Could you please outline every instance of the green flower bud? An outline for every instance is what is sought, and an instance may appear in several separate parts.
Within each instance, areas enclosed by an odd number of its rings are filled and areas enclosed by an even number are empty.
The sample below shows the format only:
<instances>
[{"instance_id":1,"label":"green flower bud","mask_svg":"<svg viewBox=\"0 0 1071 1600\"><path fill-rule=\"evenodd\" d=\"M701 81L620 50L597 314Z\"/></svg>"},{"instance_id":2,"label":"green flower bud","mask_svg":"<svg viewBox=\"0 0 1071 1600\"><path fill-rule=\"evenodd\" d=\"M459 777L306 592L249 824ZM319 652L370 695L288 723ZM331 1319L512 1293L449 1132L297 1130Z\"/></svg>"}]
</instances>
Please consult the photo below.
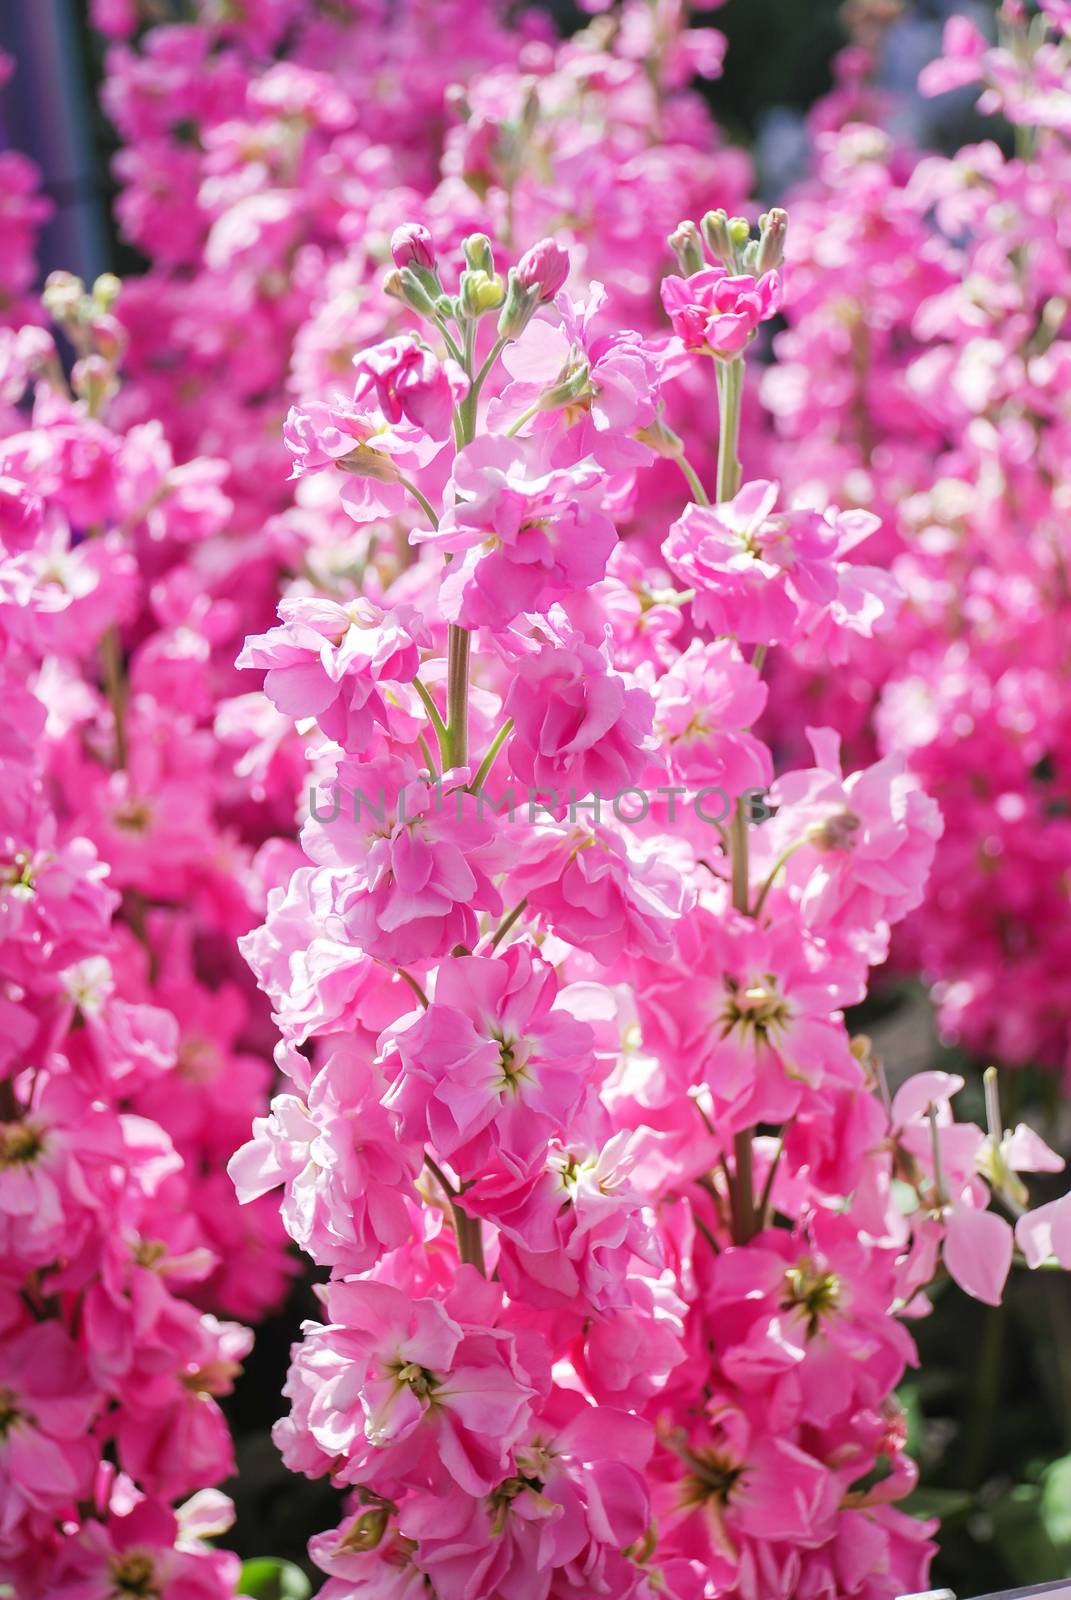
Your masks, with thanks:
<instances>
[{"instance_id":1,"label":"green flower bud","mask_svg":"<svg viewBox=\"0 0 1071 1600\"><path fill-rule=\"evenodd\" d=\"M478 269L462 273L460 288L460 303L463 314L469 317L478 317L501 306L505 297L505 285L499 276Z\"/></svg>"},{"instance_id":2,"label":"green flower bud","mask_svg":"<svg viewBox=\"0 0 1071 1600\"><path fill-rule=\"evenodd\" d=\"M462 244L462 249L469 268L489 276L494 276L494 262L492 245L488 237L480 232L467 237Z\"/></svg>"},{"instance_id":3,"label":"green flower bud","mask_svg":"<svg viewBox=\"0 0 1071 1600\"><path fill-rule=\"evenodd\" d=\"M685 219L668 237L668 244L676 256L681 275L687 278L701 271L705 265L704 261L702 241L699 231L694 222Z\"/></svg>"}]
</instances>

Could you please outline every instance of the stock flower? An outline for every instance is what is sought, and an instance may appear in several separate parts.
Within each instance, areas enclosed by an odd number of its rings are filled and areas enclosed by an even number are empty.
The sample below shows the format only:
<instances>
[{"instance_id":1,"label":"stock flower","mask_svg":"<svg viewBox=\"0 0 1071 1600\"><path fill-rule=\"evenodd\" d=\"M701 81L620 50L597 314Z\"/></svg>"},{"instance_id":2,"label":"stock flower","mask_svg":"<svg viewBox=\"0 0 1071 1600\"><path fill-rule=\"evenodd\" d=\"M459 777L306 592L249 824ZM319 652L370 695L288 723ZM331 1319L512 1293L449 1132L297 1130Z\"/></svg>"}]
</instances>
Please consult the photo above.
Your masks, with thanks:
<instances>
[{"instance_id":1,"label":"stock flower","mask_svg":"<svg viewBox=\"0 0 1071 1600\"><path fill-rule=\"evenodd\" d=\"M533 790L546 791L559 798L593 793L611 797L629 786L641 774L644 753L651 749L652 700L647 692L611 669L606 654L556 616L530 640L520 644L513 661L514 675L503 709L514 724L507 752L512 773Z\"/></svg>"},{"instance_id":2,"label":"stock flower","mask_svg":"<svg viewBox=\"0 0 1071 1600\"><path fill-rule=\"evenodd\" d=\"M410 542L430 546L454 558L446 569L440 592L442 615L464 627L503 628L524 612L545 611L565 594L582 591L602 578L617 536L612 521L596 507L604 476L589 460L566 469L550 469L527 442L485 437L465 447L456 458L449 488L450 504L434 530L415 530Z\"/></svg>"},{"instance_id":3,"label":"stock flower","mask_svg":"<svg viewBox=\"0 0 1071 1600\"><path fill-rule=\"evenodd\" d=\"M503 902L490 874L500 865L502 850L495 821L481 797L464 789L461 775L444 778L453 786L433 785L417 777L411 763L392 756L364 765L343 762L336 777L334 818L313 817L303 826L302 841L314 861L342 868L332 885L328 928L343 929L348 940L377 959L399 964L442 956L458 945L472 949L478 938L477 912L500 913ZM351 814L340 813L344 793Z\"/></svg>"},{"instance_id":4,"label":"stock flower","mask_svg":"<svg viewBox=\"0 0 1071 1600\"><path fill-rule=\"evenodd\" d=\"M475 1176L494 1160L523 1170L541 1157L551 1136L570 1125L594 1075L592 1030L557 1003L557 983L553 969L527 946L514 943L498 957L473 957L451 960L437 971L431 1005L391 1029L379 1045L383 1073L393 1080L383 1100L405 1141L421 1144L425 1138L462 1177Z\"/></svg>"},{"instance_id":5,"label":"stock flower","mask_svg":"<svg viewBox=\"0 0 1071 1600\"><path fill-rule=\"evenodd\" d=\"M663 547L664 558L676 576L696 590L693 609L696 622L718 634L733 634L741 641L767 644L788 642L796 636L806 605L827 605L837 591L834 558L837 540L833 530L817 513L805 511L775 514L779 486L771 482L758 481L745 485L732 500L710 508L691 504L672 527Z\"/></svg>"},{"instance_id":6,"label":"stock flower","mask_svg":"<svg viewBox=\"0 0 1071 1600\"><path fill-rule=\"evenodd\" d=\"M676 335L689 351L723 357L734 357L743 352L761 322L768 320L779 311L782 301L781 277L777 271L768 271L757 278L748 274L733 275L722 264L707 267L685 279L671 275L663 279L661 287L662 301Z\"/></svg>"}]
</instances>

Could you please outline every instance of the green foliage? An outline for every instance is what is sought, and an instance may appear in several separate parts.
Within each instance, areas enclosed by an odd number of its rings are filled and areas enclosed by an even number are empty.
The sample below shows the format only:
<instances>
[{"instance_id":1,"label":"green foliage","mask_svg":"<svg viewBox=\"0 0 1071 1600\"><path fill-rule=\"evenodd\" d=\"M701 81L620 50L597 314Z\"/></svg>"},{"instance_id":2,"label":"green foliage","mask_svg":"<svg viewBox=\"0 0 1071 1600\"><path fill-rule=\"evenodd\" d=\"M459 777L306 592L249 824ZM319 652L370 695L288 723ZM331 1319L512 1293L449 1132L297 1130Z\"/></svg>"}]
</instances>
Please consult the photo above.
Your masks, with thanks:
<instances>
[{"instance_id":1,"label":"green foliage","mask_svg":"<svg viewBox=\"0 0 1071 1600\"><path fill-rule=\"evenodd\" d=\"M274 1558L264 1557L246 1561L243 1565L236 1594L256 1600L309 1600L312 1590L309 1580L301 1570L290 1562Z\"/></svg>"}]
</instances>

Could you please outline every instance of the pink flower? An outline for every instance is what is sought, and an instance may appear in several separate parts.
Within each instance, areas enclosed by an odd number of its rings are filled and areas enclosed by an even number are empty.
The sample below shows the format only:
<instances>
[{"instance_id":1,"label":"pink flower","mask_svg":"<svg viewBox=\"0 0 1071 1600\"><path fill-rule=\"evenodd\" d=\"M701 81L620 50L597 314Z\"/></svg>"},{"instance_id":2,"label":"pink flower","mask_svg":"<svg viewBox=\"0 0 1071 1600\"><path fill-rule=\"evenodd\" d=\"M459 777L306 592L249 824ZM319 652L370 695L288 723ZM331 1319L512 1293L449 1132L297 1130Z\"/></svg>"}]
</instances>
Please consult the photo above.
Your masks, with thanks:
<instances>
[{"instance_id":1,"label":"pink flower","mask_svg":"<svg viewBox=\"0 0 1071 1600\"><path fill-rule=\"evenodd\" d=\"M919 92L926 96L935 96L981 81L985 57L990 49L989 43L968 16L954 15L947 18L942 37L942 54L940 58L925 65L919 75L918 84Z\"/></svg>"},{"instance_id":2,"label":"pink flower","mask_svg":"<svg viewBox=\"0 0 1071 1600\"><path fill-rule=\"evenodd\" d=\"M651 749L652 702L647 692L611 669L605 651L591 644L562 621L552 617L547 636L540 633L515 656L513 679L503 706L515 726L507 748L512 773L531 788L563 797L596 793L611 797L639 779L645 753Z\"/></svg>"},{"instance_id":3,"label":"pink flower","mask_svg":"<svg viewBox=\"0 0 1071 1600\"><path fill-rule=\"evenodd\" d=\"M390 240L391 254L396 267L400 269L407 266L415 266L433 270L436 263L434 243L428 228L417 222L405 222L395 229Z\"/></svg>"},{"instance_id":4,"label":"pink flower","mask_svg":"<svg viewBox=\"0 0 1071 1600\"><path fill-rule=\"evenodd\" d=\"M444 439L448 433L454 409L468 392L468 381L459 365L449 357L442 361L413 334L405 334L365 349L353 359L357 375L353 402L358 406L371 403L377 406L392 426L405 421L436 439Z\"/></svg>"},{"instance_id":5,"label":"pink flower","mask_svg":"<svg viewBox=\"0 0 1071 1600\"><path fill-rule=\"evenodd\" d=\"M651 687L655 703L654 728L671 777L679 782L720 787L731 795L768 786L772 776L772 762L766 746L749 731L764 711L768 691L758 672L743 659L737 646L728 640L707 644L694 639L687 649Z\"/></svg>"},{"instance_id":6,"label":"pink flower","mask_svg":"<svg viewBox=\"0 0 1071 1600\"><path fill-rule=\"evenodd\" d=\"M831 602L836 592L835 554L839 537L817 513L804 511L774 514L778 491L775 483L757 481L747 484L733 500L709 508L691 504L672 527L662 550L673 573L696 591L692 609L697 623L719 634L732 634L742 641L761 643L788 643L798 633L806 606Z\"/></svg>"},{"instance_id":7,"label":"pink flower","mask_svg":"<svg viewBox=\"0 0 1071 1600\"><path fill-rule=\"evenodd\" d=\"M700 905L680 923L675 964L663 967L640 960L636 974L638 1008L645 1046L659 1057L681 1093L691 1084L704 1083L713 1098L717 1130L789 1120L807 1091L859 1082L859 1072L838 1007L858 1001L862 988L855 969L839 962L793 918L785 914L767 928L720 904L717 914Z\"/></svg>"},{"instance_id":8,"label":"pink flower","mask_svg":"<svg viewBox=\"0 0 1071 1600\"><path fill-rule=\"evenodd\" d=\"M687 279L672 275L665 278L661 286L662 301L676 334L690 351L724 357L737 356L743 351L760 323L776 315L782 304L782 282L778 271L768 271L757 279L751 275L733 275L721 264L705 268Z\"/></svg>"},{"instance_id":9,"label":"pink flower","mask_svg":"<svg viewBox=\"0 0 1071 1600\"><path fill-rule=\"evenodd\" d=\"M397 696L389 694L390 686L411 682L419 667L419 646L427 641L427 632L417 611L405 605L386 613L362 597L343 605L331 600L299 595L279 602L280 625L268 633L248 637L236 664L244 668L266 668L264 691L279 710L295 720L314 715L324 733L352 753L361 754L370 747L378 727L409 737L417 731L412 718L398 715Z\"/></svg>"},{"instance_id":10,"label":"pink flower","mask_svg":"<svg viewBox=\"0 0 1071 1600\"><path fill-rule=\"evenodd\" d=\"M511 1447L523 1435L535 1396L518 1363L511 1334L465 1319L464 1325L437 1299L415 1298L387 1284L368 1280L332 1283L326 1299L332 1323L299 1347L290 1381L308 1387L308 1431L327 1459L337 1463L336 1477L343 1483L360 1483L380 1493L395 1494L405 1483L433 1485L441 1492L454 1483L468 1494L486 1495L511 1471ZM456 1313L468 1287L475 1315L494 1297L470 1268L461 1267L451 1305Z\"/></svg>"},{"instance_id":11,"label":"pink flower","mask_svg":"<svg viewBox=\"0 0 1071 1600\"><path fill-rule=\"evenodd\" d=\"M293 458L291 477L298 478L333 467L348 474L341 490L341 500L348 514L360 524L398 513L411 503L408 491L399 483L399 475L421 469L440 452L446 441L432 438L422 428L403 419L392 424L379 409L337 397L328 402L312 401L290 408L283 431L284 441Z\"/></svg>"},{"instance_id":12,"label":"pink flower","mask_svg":"<svg viewBox=\"0 0 1071 1600\"><path fill-rule=\"evenodd\" d=\"M535 1306L558 1307L582 1313L586 1307L599 1311L629 1305L628 1278L635 1261L657 1262L658 1249L640 1198L629 1178L633 1159L628 1130L622 1130L601 1146L570 1135L553 1142L544 1160L520 1177L506 1169L492 1169L465 1191L464 1211L493 1223L499 1231L499 1274L509 1297Z\"/></svg>"},{"instance_id":13,"label":"pink flower","mask_svg":"<svg viewBox=\"0 0 1071 1600\"><path fill-rule=\"evenodd\" d=\"M523 944L513 944L499 957L455 958L438 969L430 1006L388 1031L380 1045L380 1060L387 1079L393 1078L383 1103L396 1119L402 1139L422 1145L426 1138L463 1180L476 1176L495 1160L522 1169L540 1159L550 1138L568 1127L593 1079L593 1031L556 1004L558 985L554 970Z\"/></svg>"},{"instance_id":14,"label":"pink flower","mask_svg":"<svg viewBox=\"0 0 1071 1600\"><path fill-rule=\"evenodd\" d=\"M383 1252L402 1246L411 1232L409 1201L417 1201L413 1185L423 1163L422 1140L402 1142L394 1134L391 1122L379 1104L383 1084L357 1052L351 1048L335 1050L315 1075L304 1101L291 1093L275 1096L269 1116L255 1118L253 1139L233 1154L227 1167L243 1204L283 1184L282 1216L289 1235L316 1261L350 1273L367 1270Z\"/></svg>"},{"instance_id":15,"label":"pink flower","mask_svg":"<svg viewBox=\"0 0 1071 1600\"><path fill-rule=\"evenodd\" d=\"M538 823L519 834L505 889L512 901L526 900L528 907L548 929L606 965L612 965L624 954L646 954L656 961L667 960L674 948L680 916L691 902L690 892L676 867L664 857L659 841L642 842L612 827L581 821L574 824Z\"/></svg>"},{"instance_id":16,"label":"pink flower","mask_svg":"<svg viewBox=\"0 0 1071 1600\"><path fill-rule=\"evenodd\" d=\"M846 778L842 777L838 736L829 729L807 729L818 766L789 773L774 784L769 800L778 809L769 834L772 855L796 846L784 869L784 881L799 902L805 923L820 932L828 928L875 930L880 923L896 923L920 903L943 824L937 806L908 772L903 756L891 756Z\"/></svg>"},{"instance_id":17,"label":"pink flower","mask_svg":"<svg viewBox=\"0 0 1071 1600\"><path fill-rule=\"evenodd\" d=\"M605 475L590 461L555 471L525 441L486 436L467 446L456 458L449 492L452 500L436 529L414 531L410 542L429 545L455 557L445 572L439 596L443 615L462 626L503 628L523 612L545 611L565 594L582 591L602 578L617 536L614 525L596 506Z\"/></svg>"},{"instance_id":18,"label":"pink flower","mask_svg":"<svg viewBox=\"0 0 1071 1600\"><path fill-rule=\"evenodd\" d=\"M0 1555L13 1554L26 1538L45 1537L54 1520L77 1516L76 1503L90 1497L99 1451L89 1432L103 1399L90 1382L81 1355L59 1323L51 1320L5 1333L0 1364Z\"/></svg>"},{"instance_id":19,"label":"pink flower","mask_svg":"<svg viewBox=\"0 0 1071 1600\"><path fill-rule=\"evenodd\" d=\"M396 965L441 957L458 945L473 949L479 934L477 914L483 910L497 916L503 905L490 876L500 865L502 848L494 819L479 798L462 787L463 775L447 773L436 787L417 777L411 764L393 756L365 765L342 763L334 792L334 817L321 810L302 829L302 842L311 859L343 868L334 885L328 929L344 929L347 938L369 954Z\"/></svg>"},{"instance_id":20,"label":"pink flower","mask_svg":"<svg viewBox=\"0 0 1071 1600\"><path fill-rule=\"evenodd\" d=\"M521 257L515 269L517 280L523 288L538 290L539 298L543 302L551 300L564 285L569 273L569 254L554 239L544 238L528 249Z\"/></svg>"}]
</instances>

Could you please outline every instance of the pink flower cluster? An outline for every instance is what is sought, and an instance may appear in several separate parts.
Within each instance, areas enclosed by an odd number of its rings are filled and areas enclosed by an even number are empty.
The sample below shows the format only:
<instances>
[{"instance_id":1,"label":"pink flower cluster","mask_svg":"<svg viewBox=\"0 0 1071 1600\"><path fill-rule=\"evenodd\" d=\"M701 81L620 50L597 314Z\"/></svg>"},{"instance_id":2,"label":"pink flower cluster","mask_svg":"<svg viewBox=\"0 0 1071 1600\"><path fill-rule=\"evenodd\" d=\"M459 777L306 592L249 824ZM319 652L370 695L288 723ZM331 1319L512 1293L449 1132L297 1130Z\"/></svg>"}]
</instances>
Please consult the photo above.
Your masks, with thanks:
<instances>
[{"instance_id":1,"label":"pink flower cluster","mask_svg":"<svg viewBox=\"0 0 1071 1600\"><path fill-rule=\"evenodd\" d=\"M246 1325L280 1302L293 1266L272 1204L239 1209L224 1165L267 1100L273 1074L263 1005L232 949L262 900L252 850L288 813L271 807L271 791L291 799L302 756L286 724L234 691L233 653L252 619L226 535L232 511L224 462L198 458L178 467L159 423L120 429L106 419L123 338L111 310L117 284L103 277L87 292L75 278L53 274L44 297L76 355L69 388L51 332L26 325L0 346L0 389L11 404L0 429L0 665L5 709L0 762L0 1583L25 1597L147 1594L217 1600L234 1592L238 1559L205 1541L230 1526L231 1503L212 1487L234 1471L233 1449L218 1398L229 1394L253 1338ZM249 753L266 740L283 775Z\"/></svg>"},{"instance_id":2,"label":"pink flower cluster","mask_svg":"<svg viewBox=\"0 0 1071 1600\"><path fill-rule=\"evenodd\" d=\"M762 378L762 395L775 427L769 457L796 493L815 505L827 498L876 518L864 557L887 564L906 597L895 632L854 641L845 656L802 648L780 677L779 739L817 716L840 727L859 756L899 753L942 808L945 824L928 893L897 939L897 961L930 983L942 1033L984 1058L1071 1071L1071 999L1065 977L1071 949L1066 867L1071 855L1071 715L1067 691L1071 610L1066 580L1066 386L1071 339L1066 307L1071 258L1060 215L1069 172L1066 7L1046 4L1028 27L1020 5L1001 7L998 44L991 48L965 16L948 21L944 57L922 74L927 94L978 81L983 113L1000 112L1017 129L1014 157L988 138L944 158L906 147L881 125L893 110L868 91L866 52L845 53L842 85L814 117L815 173L793 204L793 266L774 363Z\"/></svg>"},{"instance_id":3,"label":"pink flower cluster","mask_svg":"<svg viewBox=\"0 0 1071 1600\"><path fill-rule=\"evenodd\" d=\"M908 1328L940 1266L972 1295L997 1302L1013 1257L1013 1228L989 1201L1024 1211L1023 1171L1059 1169L1060 1159L1024 1127L1006 1132L992 1088L987 1131L952 1119L960 1079L924 1073L890 1097L879 1060L844 1023L900 922L920 904L942 828L937 808L898 755L845 774L833 729L812 729L813 763L780 773L759 826L741 796L771 783L773 756L753 727L766 711L768 649L841 651L889 626L899 598L886 573L850 559L877 519L795 502L774 483L738 481L742 354L619 329L601 290L584 299L559 287L569 263L549 239L500 276L488 236L466 236L456 262L415 222L395 232L396 287L418 324L357 354L355 384L293 407L286 436L321 516L331 493L360 530L389 527L394 560L378 559L374 602L351 575L318 594L298 580L280 604L278 626L248 642L239 664L263 671L266 697L308 732L312 780L299 857L273 880L265 923L241 941L281 1030L277 1060L291 1081L229 1168L246 1201L277 1191L287 1231L331 1276L293 1357L277 1442L292 1470L330 1478L348 1495L343 1523L311 1544L330 1600L433 1592L444 1600L607 1595L622 1600L896 1595L924 1584L933 1528L896 1508L916 1480L893 1390L916 1355ZM718 372L721 442L715 498L664 421L681 388ZM679 474L654 581L619 540L662 456ZM1064 1248L1061 1203L1020 1222L1020 1246L1036 1265ZM693 803L717 783L736 799L725 827ZM769 216L749 249L777 256L784 218Z\"/></svg>"}]
</instances>

